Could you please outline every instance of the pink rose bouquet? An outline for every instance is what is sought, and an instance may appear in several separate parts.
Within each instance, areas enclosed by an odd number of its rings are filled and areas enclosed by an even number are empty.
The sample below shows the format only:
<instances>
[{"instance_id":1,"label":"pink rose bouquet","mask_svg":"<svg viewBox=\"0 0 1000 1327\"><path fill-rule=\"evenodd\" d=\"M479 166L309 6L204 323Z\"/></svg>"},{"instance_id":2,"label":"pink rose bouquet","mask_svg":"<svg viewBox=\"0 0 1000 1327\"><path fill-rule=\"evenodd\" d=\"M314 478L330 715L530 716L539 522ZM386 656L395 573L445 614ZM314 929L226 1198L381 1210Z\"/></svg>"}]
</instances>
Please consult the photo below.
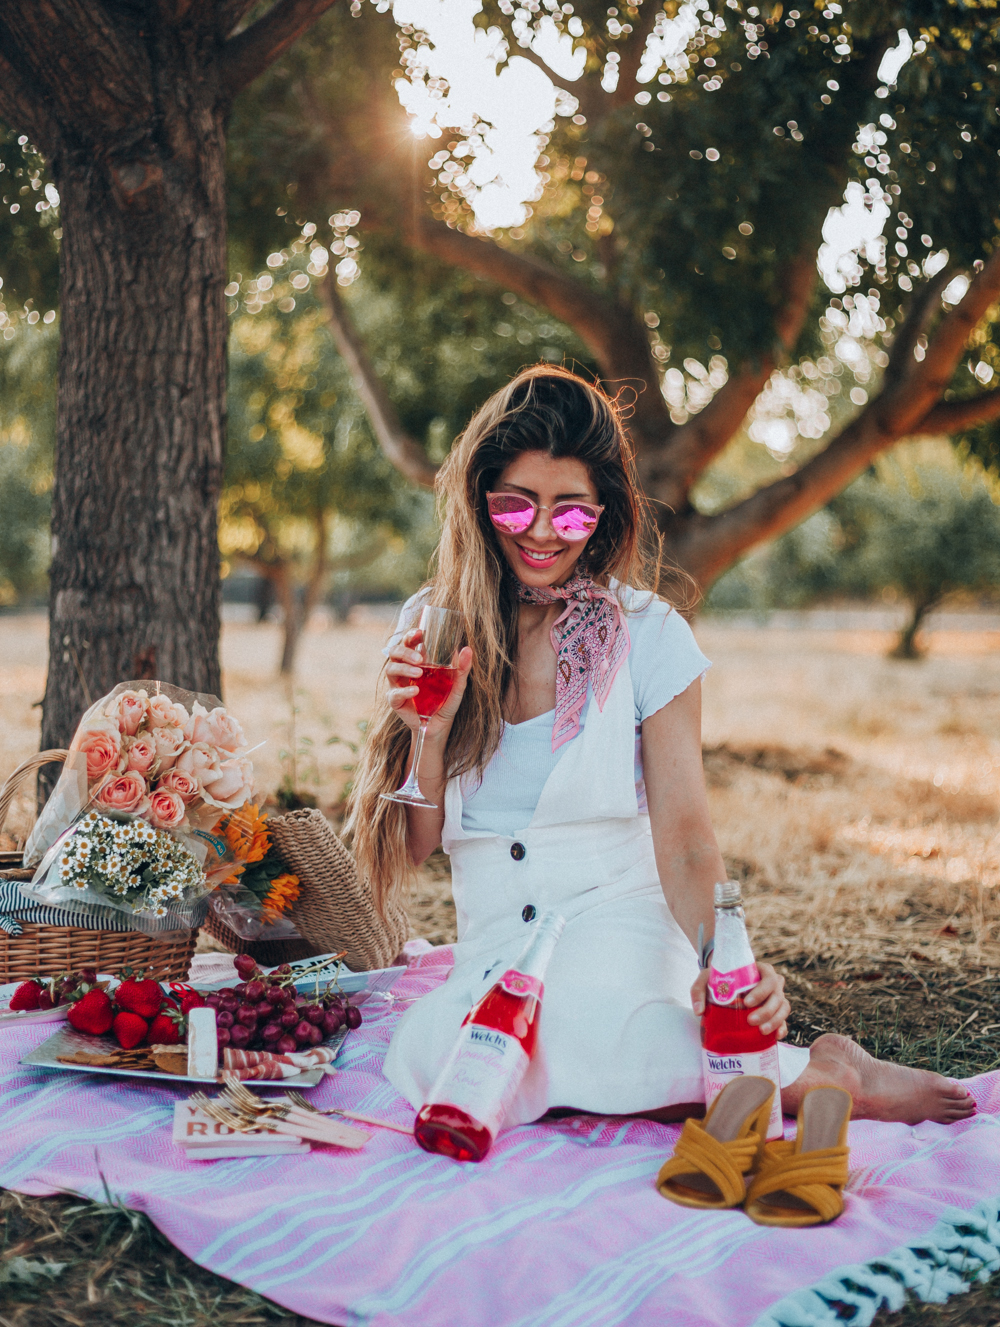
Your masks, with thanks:
<instances>
[{"instance_id":1,"label":"pink rose bouquet","mask_svg":"<svg viewBox=\"0 0 1000 1327\"><path fill-rule=\"evenodd\" d=\"M94 799L97 808L105 812L118 812L124 814L144 815L149 809L150 798L146 782L142 775L134 771L130 771L116 777L110 777L99 784Z\"/></svg>"},{"instance_id":2,"label":"pink rose bouquet","mask_svg":"<svg viewBox=\"0 0 1000 1327\"><path fill-rule=\"evenodd\" d=\"M71 750L79 750L85 758L88 779L99 780L118 772L122 757L121 734L116 724L103 719L86 726L82 725L74 738Z\"/></svg>"},{"instance_id":3,"label":"pink rose bouquet","mask_svg":"<svg viewBox=\"0 0 1000 1327\"><path fill-rule=\"evenodd\" d=\"M183 799L177 792L159 787L150 796L148 810L148 819L157 829L170 830L179 828L184 821L187 809Z\"/></svg>"},{"instance_id":4,"label":"pink rose bouquet","mask_svg":"<svg viewBox=\"0 0 1000 1327\"><path fill-rule=\"evenodd\" d=\"M196 877L202 882L195 892L205 896L231 874L235 853L220 828L226 817L253 800L253 771L242 727L215 696L197 695L160 682L124 682L92 706L82 718L56 789L40 816L25 851L26 864L41 863L26 893L40 901L64 907L69 899L85 910L98 877L89 875L90 884L81 891L81 878L75 877L71 895L59 883L59 860L66 855L66 843L84 820L90 825L95 814L119 837L129 861L164 834L178 841L198 868L194 873L185 866L183 896L166 905L171 893L161 881L155 898L156 930L164 926L163 914L181 913L192 892L190 881ZM143 875L131 868L120 887L99 898L101 907L128 907L135 916L142 916ZM197 919L193 911L182 925L200 925L205 909Z\"/></svg>"},{"instance_id":5,"label":"pink rose bouquet","mask_svg":"<svg viewBox=\"0 0 1000 1327\"><path fill-rule=\"evenodd\" d=\"M147 776L157 759L157 748L151 734L143 734L127 740L126 770L135 772Z\"/></svg>"}]
</instances>

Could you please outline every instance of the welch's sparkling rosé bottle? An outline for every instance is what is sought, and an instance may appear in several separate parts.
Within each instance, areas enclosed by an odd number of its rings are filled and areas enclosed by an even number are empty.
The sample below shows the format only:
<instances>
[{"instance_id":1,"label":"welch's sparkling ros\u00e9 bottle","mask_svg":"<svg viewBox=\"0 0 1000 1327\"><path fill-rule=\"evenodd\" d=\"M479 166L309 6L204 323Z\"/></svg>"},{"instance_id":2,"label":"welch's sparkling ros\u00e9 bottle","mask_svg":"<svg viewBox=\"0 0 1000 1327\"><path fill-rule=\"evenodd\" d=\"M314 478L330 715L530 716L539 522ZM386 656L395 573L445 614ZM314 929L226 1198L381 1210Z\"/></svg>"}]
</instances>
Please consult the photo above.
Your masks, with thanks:
<instances>
[{"instance_id":1,"label":"welch's sparkling ros\u00e9 bottle","mask_svg":"<svg viewBox=\"0 0 1000 1327\"><path fill-rule=\"evenodd\" d=\"M739 882L715 884L715 932L706 1003L701 1032L706 1109L732 1078L743 1075L762 1076L774 1082L776 1089L767 1135L768 1139L781 1138L783 1133L777 1041L777 1030L764 1035L758 1026L749 1022L749 1012L743 998L761 979L747 936Z\"/></svg>"},{"instance_id":2,"label":"welch's sparkling ros\u00e9 bottle","mask_svg":"<svg viewBox=\"0 0 1000 1327\"><path fill-rule=\"evenodd\" d=\"M414 1124L415 1139L422 1148L462 1161L480 1161L486 1156L524 1077L536 1045L544 977L551 955L564 927L564 919L551 911L541 915L520 958L486 993L466 1016L454 1047Z\"/></svg>"}]
</instances>

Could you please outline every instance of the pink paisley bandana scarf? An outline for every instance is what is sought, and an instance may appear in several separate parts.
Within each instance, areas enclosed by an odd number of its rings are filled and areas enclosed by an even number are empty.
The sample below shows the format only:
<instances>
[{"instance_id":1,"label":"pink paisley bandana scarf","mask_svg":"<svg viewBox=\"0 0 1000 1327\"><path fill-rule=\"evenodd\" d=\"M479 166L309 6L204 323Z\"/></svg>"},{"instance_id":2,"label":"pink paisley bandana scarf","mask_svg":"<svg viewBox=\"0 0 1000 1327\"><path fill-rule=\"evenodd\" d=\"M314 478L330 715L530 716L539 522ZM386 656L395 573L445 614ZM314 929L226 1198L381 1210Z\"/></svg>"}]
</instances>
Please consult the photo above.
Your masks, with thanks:
<instances>
[{"instance_id":1,"label":"pink paisley bandana scarf","mask_svg":"<svg viewBox=\"0 0 1000 1327\"><path fill-rule=\"evenodd\" d=\"M602 711L618 671L630 650L630 637L618 599L611 591L597 585L588 576L576 575L561 586L533 588L518 582L517 589L519 601L527 603L545 604L566 600L566 607L551 628L552 645L557 657L556 709L552 740L553 752L578 734L580 726L580 715L586 700L588 683L592 685L595 700Z\"/></svg>"}]
</instances>

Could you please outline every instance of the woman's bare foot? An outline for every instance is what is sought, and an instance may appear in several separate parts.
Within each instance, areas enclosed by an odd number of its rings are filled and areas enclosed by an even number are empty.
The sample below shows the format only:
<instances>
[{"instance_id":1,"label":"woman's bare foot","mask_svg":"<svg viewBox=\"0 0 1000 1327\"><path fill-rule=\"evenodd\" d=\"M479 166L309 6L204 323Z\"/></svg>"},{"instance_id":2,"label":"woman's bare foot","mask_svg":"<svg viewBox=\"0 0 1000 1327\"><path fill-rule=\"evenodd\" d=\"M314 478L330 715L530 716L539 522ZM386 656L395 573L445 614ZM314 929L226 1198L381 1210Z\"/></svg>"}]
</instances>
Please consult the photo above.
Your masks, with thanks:
<instances>
[{"instance_id":1,"label":"woman's bare foot","mask_svg":"<svg viewBox=\"0 0 1000 1327\"><path fill-rule=\"evenodd\" d=\"M947 1124L970 1118L975 1112L975 1101L962 1086L938 1074L874 1059L850 1038L835 1034L823 1034L811 1045L809 1065L794 1083L782 1090L782 1107L785 1114L796 1115L804 1093L812 1087L827 1083L846 1088L853 1096L852 1118L902 1122L912 1124L927 1120Z\"/></svg>"}]
</instances>

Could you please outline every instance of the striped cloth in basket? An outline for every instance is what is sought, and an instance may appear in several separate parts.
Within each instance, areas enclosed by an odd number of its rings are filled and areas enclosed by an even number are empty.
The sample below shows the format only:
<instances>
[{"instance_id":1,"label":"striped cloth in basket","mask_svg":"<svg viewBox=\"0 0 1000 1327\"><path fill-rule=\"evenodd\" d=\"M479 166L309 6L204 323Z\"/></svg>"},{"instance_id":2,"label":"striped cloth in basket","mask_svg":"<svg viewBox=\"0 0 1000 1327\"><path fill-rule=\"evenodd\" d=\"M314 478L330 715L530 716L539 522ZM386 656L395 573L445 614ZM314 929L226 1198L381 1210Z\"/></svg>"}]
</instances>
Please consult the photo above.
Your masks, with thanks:
<instances>
[{"instance_id":1,"label":"striped cloth in basket","mask_svg":"<svg viewBox=\"0 0 1000 1327\"><path fill-rule=\"evenodd\" d=\"M18 882L0 879L0 929L13 937L19 937L24 932L21 923L98 930L129 931L134 929L124 913L112 908L100 909L101 915L85 916L78 912L65 910L41 904L24 896L19 889Z\"/></svg>"},{"instance_id":2,"label":"striped cloth in basket","mask_svg":"<svg viewBox=\"0 0 1000 1327\"><path fill-rule=\"evenodd\" d=\"M175 902L170 905L166 917L154 918L147 913L139 916L111 907L88 902L72 909L64 909L40 903L23 895L17 882L0 879L0 929L12 937L23 935L21 922L99 931L130 932L138 930L150 936L197 929L204 923L208 908L208 896L187 903Z\"/></svg>"}]
</instances>

